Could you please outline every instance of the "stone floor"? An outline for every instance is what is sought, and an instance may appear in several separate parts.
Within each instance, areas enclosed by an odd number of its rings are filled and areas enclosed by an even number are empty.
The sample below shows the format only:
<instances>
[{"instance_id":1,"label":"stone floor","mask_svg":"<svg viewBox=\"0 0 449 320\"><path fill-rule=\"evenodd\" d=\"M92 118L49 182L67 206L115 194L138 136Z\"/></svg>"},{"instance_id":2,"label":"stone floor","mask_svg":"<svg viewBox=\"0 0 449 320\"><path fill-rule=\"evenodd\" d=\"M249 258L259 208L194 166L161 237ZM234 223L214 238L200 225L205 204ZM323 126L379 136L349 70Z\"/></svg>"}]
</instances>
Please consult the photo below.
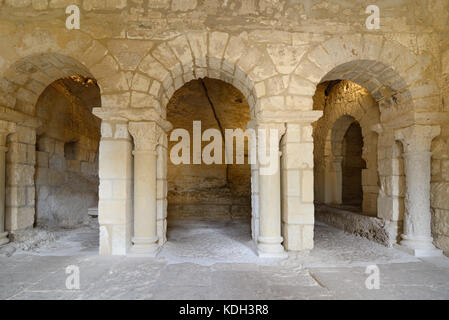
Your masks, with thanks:
<instances>
[{"instance_id":1,"label":"stone floor","mask_svg":"<svg viewBox=\"0 0 449 320\"><path fill-rule=\"evenodd\" d=\"M59 231L56 242L30 251L17 251L10 256L0 255L0 299L449 299L449 259L445 257L429 259L417 259L394 249L387 248L362 238L347 234L322 224L317 224L315 238L316 248L308 255L290 256L288 260L278 261L258 259L251 241L248 223L241 221L179 221L171 221L168 235L169 241L157 258L121 257L97 256L97 229L89 227ZM72 264L80 269L80 290L70 290L66 288L66 268ZM380 271L380 289L367 289L365 283L369 275L365 273L367 266L377 265Z\"/></svg>"}]
</instances>

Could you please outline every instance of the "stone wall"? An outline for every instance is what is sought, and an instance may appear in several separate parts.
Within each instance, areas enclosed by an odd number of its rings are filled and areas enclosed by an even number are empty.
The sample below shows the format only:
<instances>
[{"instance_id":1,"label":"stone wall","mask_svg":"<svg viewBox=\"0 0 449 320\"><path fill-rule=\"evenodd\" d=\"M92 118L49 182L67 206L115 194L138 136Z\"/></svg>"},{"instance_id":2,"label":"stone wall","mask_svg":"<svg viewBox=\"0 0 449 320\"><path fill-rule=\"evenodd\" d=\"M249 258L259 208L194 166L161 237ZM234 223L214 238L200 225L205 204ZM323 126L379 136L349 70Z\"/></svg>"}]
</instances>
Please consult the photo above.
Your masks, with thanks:
<instances>
[{"instance_id":1,"label":"stone wall","mask_svg":"<svg viewBox=\"0 0 449 320\"><path fill-rule=\"evenodd\" d=\"M208 0L112 0L104 1L82 0L0 0L0 42L6 44L0 48L0 113L2 118L17 124L17 131L8 137L8 147L12 150L20 145L21 158L10 159L7 178L9 205L6 212L7 230L30 227L34 221L33 182L35 160L27 148L35 144L37 123L33 121L37 100L46 87L56 80L75 74L96 79L101 89L102 141L104 155L100 159L103 185L99 211L103 229L102 252L123 254L131 242L132 200L131 139L127 132L128 122L153 120L159 123L166 119L168 103L175 91L191 80L207 77L224 80L240 90L248 102L251 119L256 122L274 124L288 129L282 144L283 179L282 210L284 246L294 250L312 249L313 245L313 142L311 136L311 123L320 116L320 109L313 110L313 96L319 83L343 79L350 80L364 87L379 104L382 126L375 129L378 136L378 174L380 187L372 188L377 182L377 177L365 171L362 178L370 183L364 188L365 212L373 212L377 192L378 217L396 223L403 219L403 173L401 149L395 142L395 130L414 125L439 125L445 121L447 111L442 106L439 60L447 48L448 2L443 0L386 1L379 3L381 14L381 30L368 30L365 24L367 3L361 2L311 0L307 1L267 0L242 1ZM163 239L166 202L166 167L162 150L158 159L158 233ZM81 30L66 30L65 6L78 3L81 11ZM262 201L260 195L265 189L258 187L258 167L253 167L253 208ZM14 195L25 194L27 200L17 202ZM120 170L112 168L110 157L117 166L121 164ZM158 150L165 149L166 144L161 143Z\"/></svg>"},{"instance_id":2,"label":"stone wall","mask_svg":"<svg viewBox=\"0 0 449 320\"><path fill-rule=\"evenodd\" d=\"M432 231L435 242L439 248L443 249L448 256L449 252L449 165L449 124L441 125L441 135L433 140L432 145L432 166L431 195L432 217ZM444 45L448 48L443 52L442 59L442 69L443 73L442 84L442 98L444 110L449 113L449 43L446 38L446 42Z\"/></svg>"},{"instance_id":3,"label":"stone wall","mask_svg":"<svg viewBox=\"0 0 449 320\"><path fill-rule=\"evenodd\" d=\"M251 192L250 167L247 160L248 150L245 143L245 165L229 164L224 164L224 142L222 148L222 164L190 164L174 165L169 159L168 166L168 218L204 218L208 219L221 218L249 218L251 214ZM174 129L181 128L188 130L191 138L191 149L193 145L193 121L201 121L202 131L212 128L220 130L239 128L245 130L249 117L249 107L243 95L231 85L219 80L206 78L204 79L191 81L176 91L168 105L167 119L172 123ZM169 152L178 141L169 142ZM210 142L202 142L203 149Z\"/></svg>"},{"instance_id":4,"label":"stone wall","mask_svg":"<svg viewBox=\"0 0 449 320\"><path fill-rule=\"evenodd\" d=\"M35 188L34 181L36 158L35 144L36 142L36 134L33 127L22 125L17 125L14 133L10 134L7 141L8 149L6 156L6 214L5 225L8 230L16 230L25 228L33 225L35 214Z\"/></svg>"},{"instance_id":5,"label":"stone wall","mask_svg":"<svg viewBox=\"0 0 449 320\"><path fill-rule=\"evenodd\" d=\"M37 225L71 227L87 221L87 209L98 205L98 145L100 137L100 120L91 114L91 106L99 104L98 86L92 85L85 88L72 80L63 79L56 82L51 85L43 92L36 105L36 115L41 120L42 126L38 128L37 133L36 153L37 159L35 180L36 190L36 219Z\"/></svg>"}]
</instances>

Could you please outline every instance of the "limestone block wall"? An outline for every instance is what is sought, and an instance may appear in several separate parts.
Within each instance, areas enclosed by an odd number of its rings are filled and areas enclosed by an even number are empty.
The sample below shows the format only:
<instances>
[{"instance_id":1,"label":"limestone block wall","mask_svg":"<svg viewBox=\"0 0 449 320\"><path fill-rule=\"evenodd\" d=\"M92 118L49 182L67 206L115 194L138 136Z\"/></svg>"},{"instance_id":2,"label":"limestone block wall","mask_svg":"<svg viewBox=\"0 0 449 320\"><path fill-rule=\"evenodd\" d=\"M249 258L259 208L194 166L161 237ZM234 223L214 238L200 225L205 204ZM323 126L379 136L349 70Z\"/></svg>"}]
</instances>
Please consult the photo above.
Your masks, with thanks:
<instances>
[{"instance_id":1,"label":"limestone block wall","mask_svg":"<svg viewBox=\"0 0 449 320\"><path fill-rule=\"evenodd\" d=\"M35 129L40 127L28 119L35 116L36 103L41 92L55 80L73 75L80 75L97 79L101 91L102 109L110 111L110 116L104 123L102 141L104 156L100 158L100 172L104 193L100 200L100 219L102 223L102 252L123 254L130 242L130 220L132 191L128 185L132 179L129 163L132 141L120 130L129 121L147 120L150 113L153 118L167 119L167 104L175 91L191 80L206 77L219 79L232 84L244 94L250 108L251 120L276 123L297 132L296 141L283 139L283 175L291 169L292 185L300 186L295 175L307 186L289 191L292 205L283 205L285 245L296 243L298 248L312 248L313 236L313 146L310 123L316 120L311 114L313 107L312 98L319 82L348 79L366 88L380 105L383 127L378 129L378 160L380 188L377 204L379 214L387 221L401 221L401 150L395 146L394 129L416 124L441 124L444 112L441 101L440 70L437 66L443 52L440 42L445 39L449 11L448 1L388 1L380 3L382 21L380 30L366 30L365 4L359 2L314 0L308 1L235 1L165 0L151 1L114 0L108 1L76 0L81 10L81 30L66 30L65 26L67 1L53 0L31 1L2 0L0 4L0 42L6 44L0 48L0 118L14 121L20 127ZM32 225L33 206L21 200L20 205L10 196L10 205L5 217L10 228L23 228ZM7 180L9 187L18 187L21 191L34 188L26 179L18 179L24 170L33 175L32 155L11 163ZM158 158L159 219L162 231L166 203L164 199L166 177L161 163L165 155L161 152ZM29 138L10 135L9 143L28 144ZM113 158L122 166L114 171L107 158ZM112 186L116 186L124 192L116 195ZM366 188L365 193L375 195L374 189ZM253 195L258 196L258 189L253 187Z\"/></svg>"},{"instance_id":2,"label":"limestone block wall","mask_svg":"<svg viewBox=\"0 0 449 320\"><path fill-rule=\"evenodd\" d=\"M9 135L7 140L8 150L6 154L6 203L5 214L6 212L5 226L7 230L19 230L33 225L35 216L35 187L34 182L36 158L35 144L36 142L36 133L34 127L22 126L18 125L15 132Z\"/></svg>"},{"instance_id":3,"label":"limestone block wall","mask_svg":"<svg viewBox=\"0 0 449 320\"><path fill-rule=\"evenodd\" d=\"M36 105L36 113L42 124L37 130L35 182L36 194L36 205L35 218L37 225L71 227L85 222L87 218L87 208L96 207L98 202L98 147L100 136L99 119L92 115L88 103L98 103L98 93L95 95L95 88L82 90L73 81L61 80L54 83L43 92ZM73 96L77 89L83 92L82 99Z\"/></svg>"},{"instance_id":4,"label":"limestone block wall","mask_svg":"<svg viewBox=\"0 0 449 320\"><path fill-rule=\"evenodd\" d=\"M432 159L431 196L432 218L432 232L436 245L444 251L448 256L449 252L449 165L449 122L441 126L441 135L433 140L432 145ZM443 74L442 83L442 94L443 106L446 112L449 112L449 47L442 53L442 70ZM448 46L449 42L444 45Z\"/></svg>"}]
</instances>

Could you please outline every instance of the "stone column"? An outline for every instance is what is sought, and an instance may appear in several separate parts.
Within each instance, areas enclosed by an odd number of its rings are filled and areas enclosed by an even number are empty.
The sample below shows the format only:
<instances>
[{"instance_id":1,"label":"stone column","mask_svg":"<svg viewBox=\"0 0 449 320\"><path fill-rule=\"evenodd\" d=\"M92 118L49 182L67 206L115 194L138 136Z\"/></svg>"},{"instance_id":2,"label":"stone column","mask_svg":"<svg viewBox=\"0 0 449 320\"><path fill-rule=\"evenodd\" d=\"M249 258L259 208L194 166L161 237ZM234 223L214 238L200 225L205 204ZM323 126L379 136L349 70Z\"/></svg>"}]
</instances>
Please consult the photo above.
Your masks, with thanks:
<instances>
[{"instance_id":1,"label":"stone column","mask_svg":"<svg viewBox=\"0 0 449 320\"><path fill-rule=\"evenodd\" d=\"M15 127L13 123L6 121L0 120L0 246L9 243L8 232L5 231L5 194L6 172L6 165L5 160L7 149L6 145L6 141L7 135L14 131Z\"/></svg>"},{"instance_id":2,"label":"stone column","mask_svg":"<svg viewBox=\"0 0 449 320\"><path fill-rule=\"evenodd\" d=\"M256 245L258 240L260 223L259 222L259 168L257 162L257 136L256 129L257 129L255 120L252 120L247 123L247 130L253 131L254 139L248 139L248 161L251 165L251 217L251 230L252 238Z\"/></svg>"},{"instance_id":3,"label":"stone column","mask_svg":"<svg viewBox=\"0 0 449 320\"><path fill-rule=\"evenodd\" d=\"M395 138L403 143L404 151L404 161L406 180L406 186L404 226L400 248L416 256L427 256L442 255L441 251L434 247L431 231L430 193L431 171L431 143L433 138L440 134L440 126L434 126L414 125L409 127L395 131Z\"/></svg>"},{"instance_id":4,"label":"stone column","mask_svg":"<svg viewBox=\"0 0 449 320\"><path fill-rule=\"evenodd\" d=\"M323 172L324 177L323 181L324 191L324 199L323 199L325 204L331 204L333 200L333 176L332 157L329 155L325 155L324 158L324 174Z\"/></svg>"},{"instance_id":5,"label":"stone column","mask_svg":"<svg viewBox=\"0 0 449 320\"><path fill-rule=\"evenodd\" d=\"M259 234L259 225L260 227L259 218L259 172L257 164L252 164L251 167L251 205L252 209L251 220L251 224L252 238L256 244Z\"/></svg>"},{"instance_id":6,"label":"stone column","mask_svg":"<svg viewBox=\"0 0 449 320\"><path fill-rule=\"evenodd\" d=\"M335 156L333 157L327 156L325 161L326 165L325 172L325 204L342 204L342 164L343 156Z\"/></svg>"},{"instance_id":7,"label":"stone column","mask_svg":"<svg viewBox=\"0 0 449 320\"><path fill-rule=\"evenodd\" d=\"M342 175L342 166L343 156L334 156L332 160L332 196L331 203L334 204L342 204L342 184L343 180Z\"/></svg>"},{"instance_id":8,"label":"stone column","mask_svg":"<svg viewBox=\"0 0 449 320\"><path fill-rule=\"evenodd\" d=\"M258 126L258 137L257 141L258 149L259 177L259 231L257 251L260 257L279 258L285 258L287 255L282 244L283 238L281 235L281 197L280 174L280 160L279 143L285 128L283 124L264 124ZM267 164L261 163L259 154L263 154L264 151L266 155L273 153L274 157L270 157L273 161ZM272 130L277 131L278 135L274 145L270 145ZM260 134L264 129L266 133L266 141L261 140ZM266 147L264 148L264 141Z\"/></svg>"},{"instance_id":9,"label":"stone column","mask_svg":"<svg viewBox=\"0 0 449 320\"><path fill-rule=\"evenodd\" d=\"M134 236L132 239L133 244L132 251L134 253L156 256L159 249L157 231L157 154L156 150L158 138L157 135L158 131L156 122L129 122L129 131L134 139L134 149L133 153L134 157Z\"/></svg>"}]
</instances>

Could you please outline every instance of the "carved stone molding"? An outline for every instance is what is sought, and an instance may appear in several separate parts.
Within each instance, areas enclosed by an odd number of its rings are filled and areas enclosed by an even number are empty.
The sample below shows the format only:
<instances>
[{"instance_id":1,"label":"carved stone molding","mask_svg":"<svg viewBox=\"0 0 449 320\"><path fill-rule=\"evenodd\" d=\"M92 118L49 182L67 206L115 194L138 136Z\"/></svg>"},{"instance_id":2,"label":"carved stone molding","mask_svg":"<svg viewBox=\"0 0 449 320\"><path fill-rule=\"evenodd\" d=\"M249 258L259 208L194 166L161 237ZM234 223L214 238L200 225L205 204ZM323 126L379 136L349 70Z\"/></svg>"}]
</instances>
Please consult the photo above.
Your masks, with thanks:
<instances>
[{"instance_id":1,"label":"carved stone molding","mask_svg":"<svg viewBox=\"0 0 449 320\"><path fill-rule=\"evenodd\" d=\"M319 110L308 110L300 111L296 110L286 111L281 111L263 110L256 115L256 119L258 122L287 123L306 123L308 124L314 122L319 119L323 115L323 111Z\"/></svg>"},{"instance_id":2,"label":"carved stone molding","mask_svg":"<svg viewBox=\"0 0 449 320\"><path fill-rule=\"evenodd\" d=\"M6 138L8 134L15 132L16 128L16 124L15 123L3 120L0 120L0 147L5 147L6 145Z\"/></svg>"},{"instance_id":3,"label":"carved stone molding","mask_svg":"<svg viewBox=\"0 0 449 320\"><path fill-rule=\"evenodd\" d=\"M147 151L156 152L156 149L161 132L157 123L150 121L145 122L129 122L128 129L134 140L135 151Z\"/></svg>"},{"instance_id":4,"label":"carved stone molding","mask_svg":"<svg viewBox=\"0 0 449 320\"><path fill-rule=\"evenodd\" d=\"M412 153L423 152L430 152L431 147L431 143L434 138L440 134L441 130L439 126L412 125L406 128L395 130L395 138L402 142L404 148L404 152L408 154Z\"/></svg>"},{"instance_id":5,"label":"carved stone molding","mask_svg":"<svg viewBox=\"0 0 449 320\"><path fill-rule=\"evenodd\" d=\"M117 121L121 122L125 121L136 122L140 122L149 121L157 123L160 128L167 132L172 129L172 125L168 120L162 119L158 111L153 108L110 108L98 107L93 109L93 114L98 117L104 121L109 121L113 122Z\"/></svg>"}]
</instances>

